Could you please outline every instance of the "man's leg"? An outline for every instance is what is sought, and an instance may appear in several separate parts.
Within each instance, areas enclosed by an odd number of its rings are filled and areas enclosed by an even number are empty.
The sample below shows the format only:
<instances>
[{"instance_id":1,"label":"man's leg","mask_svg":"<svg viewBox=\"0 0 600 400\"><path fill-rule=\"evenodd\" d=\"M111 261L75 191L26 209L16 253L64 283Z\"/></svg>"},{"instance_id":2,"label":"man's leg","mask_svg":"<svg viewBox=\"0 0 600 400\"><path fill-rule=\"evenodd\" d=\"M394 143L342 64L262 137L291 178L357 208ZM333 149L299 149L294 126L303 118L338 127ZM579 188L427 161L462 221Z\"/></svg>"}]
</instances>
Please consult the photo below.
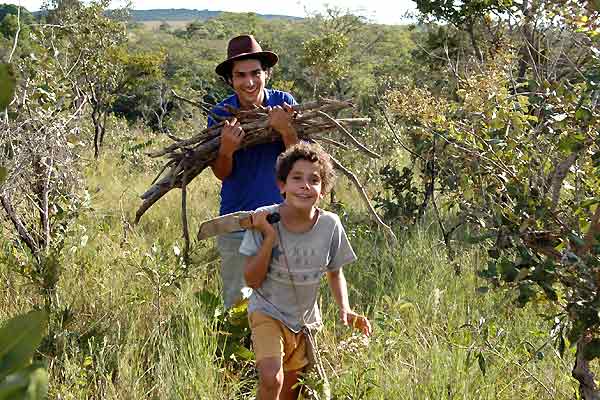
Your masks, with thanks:
<instances>
[{"instance_id":1,"label":"man's leg","mask_svg":"<svg viewBox=\"0 0 600 400\"><path fill-rule=\"evenodd\" d=\"M239 253L239 248L243 238L244 232L235 232L223 235L218 237L217 242L218 249L221 257L221 266L220 270L223 287L223 295L224 305L226 309L233 307L237 304L244 298L242 294L242 289L246 287L243 271L246 257Z\"/></svg>"}]
</instances>

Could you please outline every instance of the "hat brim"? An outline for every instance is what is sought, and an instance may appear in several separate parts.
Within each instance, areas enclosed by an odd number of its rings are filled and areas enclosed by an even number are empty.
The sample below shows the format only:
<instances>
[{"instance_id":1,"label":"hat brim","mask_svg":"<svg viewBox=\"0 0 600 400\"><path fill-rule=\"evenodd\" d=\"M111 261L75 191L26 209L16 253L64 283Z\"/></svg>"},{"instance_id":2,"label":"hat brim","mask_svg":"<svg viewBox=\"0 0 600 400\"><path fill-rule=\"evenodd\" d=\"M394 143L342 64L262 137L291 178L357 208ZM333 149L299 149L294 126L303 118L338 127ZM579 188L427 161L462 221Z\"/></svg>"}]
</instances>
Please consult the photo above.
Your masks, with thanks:
<instances>
[{"instance_id":1,"label":"hat brim","mask_svg":"<svg viewBox=\"0 0 600 400\"><path fill-rule=\"evenodd\" d=\"M267 51L262 51L260 52L246 53L240 54L234 57L228 59L219 64L215 69L215 72L219 75L225 78L227 74L229 68L231 64L235 61L247 59L258 59L262 61L268 68L272 67L278 63L278 57L275 53Z\"/></svg>"}]
</instances>

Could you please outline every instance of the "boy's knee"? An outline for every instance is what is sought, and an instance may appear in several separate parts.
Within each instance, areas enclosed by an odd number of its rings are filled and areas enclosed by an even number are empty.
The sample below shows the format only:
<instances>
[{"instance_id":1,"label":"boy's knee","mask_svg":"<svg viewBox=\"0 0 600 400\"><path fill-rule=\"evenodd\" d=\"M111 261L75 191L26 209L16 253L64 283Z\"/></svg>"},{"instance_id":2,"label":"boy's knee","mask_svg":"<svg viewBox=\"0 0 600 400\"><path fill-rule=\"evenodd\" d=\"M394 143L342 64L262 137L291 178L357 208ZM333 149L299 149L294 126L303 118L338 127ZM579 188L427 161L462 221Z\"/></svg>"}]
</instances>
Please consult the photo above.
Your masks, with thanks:
<instances>
[{"instance_id":1,"label":"boy's knee","mask_svg":"<svg viewBox=\"0 0 600 400\"><path fill-rule=\"evenodd\" d=\"M269 390L279 390L283 386L284 378L284 374L281 362L280 360L270 359L261 360L258 364L259 374L259 383Z\"/></svg>"}]
</instances>

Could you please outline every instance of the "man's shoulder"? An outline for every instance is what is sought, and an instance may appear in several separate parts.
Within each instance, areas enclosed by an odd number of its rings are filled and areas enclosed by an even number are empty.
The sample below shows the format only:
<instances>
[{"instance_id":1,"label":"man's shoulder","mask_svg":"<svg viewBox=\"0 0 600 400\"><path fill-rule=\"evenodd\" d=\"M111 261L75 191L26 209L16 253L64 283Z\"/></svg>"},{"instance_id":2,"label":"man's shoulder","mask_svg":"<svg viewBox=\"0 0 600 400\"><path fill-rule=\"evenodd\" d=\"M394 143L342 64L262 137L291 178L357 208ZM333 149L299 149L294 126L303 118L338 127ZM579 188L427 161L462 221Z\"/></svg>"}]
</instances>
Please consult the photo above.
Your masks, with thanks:
<instances>
[{"instance_id":1,"label":"man's shoulder","mask_svg":"<svg viewBox=\"0 0 600 400\"><path fill-rule=\"evenodd\" d=\"M225 110L222 108L225 106L236 106L237 101L236 96L237 95L233 94L224 99L218 103L216 105L213 109L213 113L214 112L218 114L224 114L222 113L230 114Z\"/></svg>"},{"instance_id":2,"label":"man's shoulder","mask_svg":"<svg viewBox=\"0 0 600 400\"><path fill-rule=\"evenodd\" d=\"M224 106L231 106L238 109L238 102L235 94L232 94L211 108L211 113L212 113L220 117L228 117L232 115ZM216 122L213 117L209 115L208 120L208 125L209 127L215 124Z\"/></svg>"},{"instance_id":3,"label":"man's shoulder","mask_svg":"<svg viewBox=\"0 0 600 400\"><path fill-rule=\"evenodd\" d=\"M296 104L296 99L289 93L284 91L273 89L266 89L269 97L268 104L271 106L280 105L284 103L291 104Z\"/></svg>"}]
</instances>

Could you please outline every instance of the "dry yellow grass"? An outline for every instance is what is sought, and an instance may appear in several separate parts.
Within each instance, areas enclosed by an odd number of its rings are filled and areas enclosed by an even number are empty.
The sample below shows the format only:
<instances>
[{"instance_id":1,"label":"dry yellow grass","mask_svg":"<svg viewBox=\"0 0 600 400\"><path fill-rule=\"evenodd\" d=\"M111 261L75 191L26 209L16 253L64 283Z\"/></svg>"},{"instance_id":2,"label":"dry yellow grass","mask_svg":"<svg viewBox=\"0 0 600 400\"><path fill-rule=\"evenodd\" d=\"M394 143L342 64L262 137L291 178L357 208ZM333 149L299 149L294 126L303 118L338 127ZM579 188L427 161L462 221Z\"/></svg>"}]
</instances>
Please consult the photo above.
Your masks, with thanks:
<instances>
[{"instance_id":1,"label":"dry yellow grass","mask_svg":"<svg viewBox=\"0 0 600 400\"><path fill-rule=\"evenodd\" d=\"M157 20L155 21L142 21L140 22L145 29L149 30L154 31L158 30L162 23L166 23L173 29L182 29L195 20L183 20L169 21L171 20L163 21Z\"/></svg>"}]
</instances>

